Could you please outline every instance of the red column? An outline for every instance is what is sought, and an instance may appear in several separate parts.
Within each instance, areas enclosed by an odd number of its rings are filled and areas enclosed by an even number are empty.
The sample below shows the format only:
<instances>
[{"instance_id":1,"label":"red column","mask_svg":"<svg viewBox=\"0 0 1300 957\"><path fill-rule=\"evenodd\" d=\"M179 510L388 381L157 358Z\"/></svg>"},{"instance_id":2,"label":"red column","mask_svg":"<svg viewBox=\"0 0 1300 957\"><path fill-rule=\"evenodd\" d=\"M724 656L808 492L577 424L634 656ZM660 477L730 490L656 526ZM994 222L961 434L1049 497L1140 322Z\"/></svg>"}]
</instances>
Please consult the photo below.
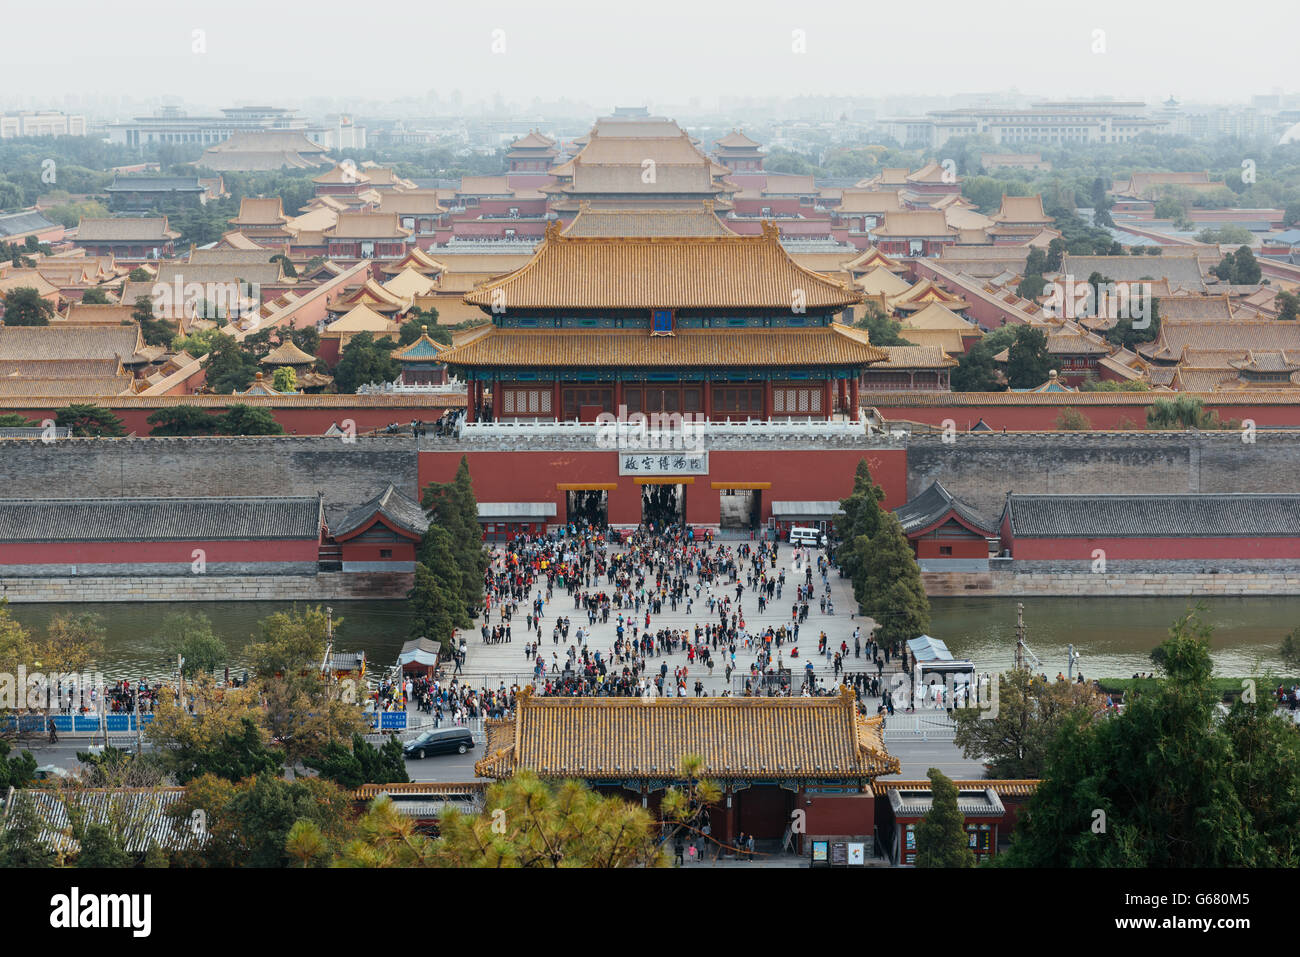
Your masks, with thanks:
<instances>
[{"instance_id":1,"label":"red column","mask_svg":"<svg viewBox=\"0 0 1300 957\"><path fill-rule=\"evenodd\" d=\"M710 379L706 378L703 382L703 413L706 420L710 420L712 416L712 384Z\"/></svg>"},{"instance_id":2,"label":"red column","mask_svg":"<svg viewBox=\"0 0 1300 957\"><path fill-rule=\"evenodd\" d=\"M825 379L823 390L824 394L824 406L826 413L826 418L831 418L832 414L833 397L832 388L832 379Z\"/></svg>"},{"instance_id":3,"label":"red column","mask_svg":"<svg viewBox=\"0 0 1300 957\"><path fill-rule=\"evenodd\" d=\"M768 379L764 381L763 390L763 419L768 420L772 419L774 402L772 381Z\"/></svg>"},{"instance_id":4,"label":"red column","mask_svg":"<svg viewBox=\"0 0 1300 957\"><path fill-rule=\"evenodd\" d=\"M620 378L616 377L614 382L613 391L613 405L614 407L612 411L616 417L619 413L620 408L623 404L623 384Z\"/></svg>"},{"instance_id":5,"label":"red column","mask_svg":"<svg viewBox=\"0 0 1300 957\"><path fill-rule=\"evenodd\" d=\"M850 391L850 416L855 422L860 414L859 377L855 374L851 380L849 385Z\"/></svg>"},{"instance_id":6,"label":"red column","mask_svg":"<svg viewBox=\"0 0 1300 957\"><path fill-rule=\"evenodd\" d=\"M500 381L499 377L494 377L491 383L492 405L492 411L491 420L496 421L500 419L499 411L500 409L498 399L500 392Z\"/></svg>"},{"instance_id":7,"label":"red column","mask_svg":"<svg viewBox=\"0 0 1300 957\"><path fill-rule=\"evenodd\" d=\"M465 422L472 423L475 419L475 396L477 383L472 379L467 383L466 408L466 413Z\"/></svg>"},{"instance_id":8,"label":"red column","mask_svg":"<svg viewBox=\"0 0 1300 957\"><path fill-rule=\"evenodd\" d=\"M560 381L558 378L554 381L553 390L553 397L552 401L554 417L557 422L563 419L562 397Z\"/></svg>"}]
</instances>

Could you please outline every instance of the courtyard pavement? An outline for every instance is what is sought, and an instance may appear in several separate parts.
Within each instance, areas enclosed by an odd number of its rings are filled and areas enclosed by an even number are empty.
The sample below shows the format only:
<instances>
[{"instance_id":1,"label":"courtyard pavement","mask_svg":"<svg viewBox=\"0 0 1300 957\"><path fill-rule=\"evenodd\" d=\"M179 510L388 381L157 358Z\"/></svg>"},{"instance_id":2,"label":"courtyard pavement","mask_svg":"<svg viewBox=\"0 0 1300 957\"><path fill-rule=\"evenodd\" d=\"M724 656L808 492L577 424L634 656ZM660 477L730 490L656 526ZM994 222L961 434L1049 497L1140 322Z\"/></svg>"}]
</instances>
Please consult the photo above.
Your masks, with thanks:
<instances>
[{"instance_id":1,"label":"courtyard pavement","mask_svg":"<svg viewBox=\"0 0 1300 957\"><path fill-rule=\"evenodd\" d=\"M834 614L822 613L818 601L811 601L808 619L799 625L799 640L782 643L780 662L791 670L796 693L802 681L808 662L812 662L819 688L834 688L833 655L842 640L849 645L847 671L874 673L874 665L864 656L853 659L853 631L860 626L864 641L875 625L869 617L857 616L849 582L833 569L828 573ZM732 598L732 610L742 612L750 633L790 624L795 587L805 580L805 566L794 564L795 550L787 543L781 543L776 573L785 570L786 582L779 599L774 598L765 612L759 613L757 596L747 587L737 607L734 582L717 582L702 589L698 599L694 598L696 579L690 578L691 612L682 602L674 612L666 604L663 613L651 616L650 629L693 629L719 620L707 607L708 596ZM478 688L533 682L531 662L525 658L524 644L536 639L536 630L529 637L526 616L533 597L544 593L544 583L524 600L512 621L512 642L487 645L477 628L465 632L467 657L460 679ZM567 592L557 589L543 611L540 651L549 665L557 661L562 670L569 646L575 645L578 627L591 631L585 645L609 663L620 613L644 627L644 606L639 614L632 608L612 609L609 622L588 626L585 612L577 608ZM709 696L719 695L729 687L723 672L729 654L721 648L715 651L713 673L702 663L689 664L685 652L647 657L647 669L654 673L666 661L670 676L676 667L688 668L687 691L693 693L695 679L701 679ZM738 647L730 690L739 694L759 649ZM552 633L557 617L566 617L571 621L569 639L554 643ZM819 632L826 631L832 647L832 658L817 654ZM587 590L613 592L605 580ZM824 590L814 564L814 584L819 596ZM501 624L498 610L492 609L490 625ZM895 668L891 661L885 675ZM790 656L795 646L799 657Z\"/></svg>"}]
</instances>

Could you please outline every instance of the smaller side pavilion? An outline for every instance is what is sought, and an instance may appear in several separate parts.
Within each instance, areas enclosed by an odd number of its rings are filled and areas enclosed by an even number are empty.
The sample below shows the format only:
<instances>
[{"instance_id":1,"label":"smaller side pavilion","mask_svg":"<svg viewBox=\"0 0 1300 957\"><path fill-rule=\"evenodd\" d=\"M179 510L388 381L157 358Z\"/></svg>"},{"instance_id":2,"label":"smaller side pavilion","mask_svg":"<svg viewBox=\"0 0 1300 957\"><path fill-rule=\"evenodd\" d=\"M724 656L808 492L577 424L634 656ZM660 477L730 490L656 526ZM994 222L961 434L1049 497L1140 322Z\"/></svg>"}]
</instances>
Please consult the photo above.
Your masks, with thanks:
<instances>
[{"instance_id":1,"label":"smaller side pavilion","mask_svg":"<svg viewBox=\"0 0 1300 957\"><path fill-rule=\"evenodd\" d=\"M429 521L423 507L390 484L381 493L348 512L330 529L344 572L414 572L418 545L429 528Z\"/></svg>"},{"instance_id":2,"label":"smaller side pavilion","mask_svg":"<svg viewBox=\"0 0 1300 957\"><path fill-rule=\"evenodd\" d=\"M704 758L704 776L721 784L724 797L710 815L711 837L729 847L741 833L804 853L803 842L814 838L865 841L873 838L875 814L871 783L878 776L898 773L901 764L884 747L880 718L862 717L852 691L843 687L838 695L806 698L729 697L644 699L640 698L539 697L524 689L514 718L489 722L485 757L474 766L478 776L502 779L528 768L544 778L578 778L603 792L640 800L644 807L656 810L666 788L686 783L679 768L683 757L694 753ZM805 833L792 833L791 823L799 819Z\"/></svg>"},{"instance_id":3,"label":"smaller side pavilion","mask_svg":"<svg viewBox=\"0 0 1300 957\"><path fill-rule=\"evenodd\" d=\"M984 517L970 506L951 495L941 483L936 480L923 492L894 511L913 548L922 571L987 571L989 567L990 540L998 539L996 523Z\"/></svg>"},{"instance_id":4,"label":"smaller side pavilion","mask_svg":"<svg viewBox=\"0 0 1300 957\"><path fill-rule=\"evenodd\" d=\"M953 780L958 792L958 808L962 815L969 848L981 864L1007 848L1021 807L1031 798L1040 782L1028 779L1004 779L1000 780ZM916 863L916 826L931 808L933 801L930 780L892 780L875 782L877 837L884 854L894 865L910 866Z\"/></svg>"},{"instance_id":5,"label":"smaller side pavilion","mask_svg":"<svg viewBox=\"0 0 1300 957\"><path fill-rule=\"evenodd\" d=\"M425 386L444 385L447 381L447 369L439 360L439 355L445 347L432 339L428 334L428 326L422 326L421 336L405 346L393 352L392 356L401 366L401 383L406 386Z\"/></svg>"}]
</instances>

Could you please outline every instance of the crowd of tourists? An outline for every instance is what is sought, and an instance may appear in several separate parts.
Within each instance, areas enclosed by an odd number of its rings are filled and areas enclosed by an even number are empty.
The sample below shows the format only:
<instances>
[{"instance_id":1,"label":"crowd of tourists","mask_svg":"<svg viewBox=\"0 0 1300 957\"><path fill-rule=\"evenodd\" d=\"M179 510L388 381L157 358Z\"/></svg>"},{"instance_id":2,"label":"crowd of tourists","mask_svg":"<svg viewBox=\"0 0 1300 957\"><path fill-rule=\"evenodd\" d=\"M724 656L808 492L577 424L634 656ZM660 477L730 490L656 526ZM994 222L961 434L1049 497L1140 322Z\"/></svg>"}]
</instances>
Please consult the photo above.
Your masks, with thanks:
<instances>
[{"instance_id":1,"label":"crowd of tourists","mask_svg":"<svg viewBox=\"0 0 1300 957\"><path fill-rule=\"evenodd\" d=\"M811 633L810 617L834 615L830 584L831 560L814 549L797 547L783 556L781 543L772 539L736 542L715 541L711 533L681 526L620 532L572 523L560 535L520 536L495 550L484 580L484 613L478 630L484 644L518 643L536 693L543 695L655 696L702 697L710 695L705 678L723 677L725 694L812 695L833 693L841 682L864 694L879 694L884 670L897 650L880 647L858 627L850 640L832 641L823 629ZM770 615L788 600L789 618L780 624L749 625L745 613ZM830 683L817 677L809 649L815 636L817 651L833 674ZM689 625L655 623L656 617L669 613L699 617ZM613 639L603 645L594 638L596 626L612 624ZM671 667L666 656L684 657L684 662Z\"/></svg>"}]
</instances>

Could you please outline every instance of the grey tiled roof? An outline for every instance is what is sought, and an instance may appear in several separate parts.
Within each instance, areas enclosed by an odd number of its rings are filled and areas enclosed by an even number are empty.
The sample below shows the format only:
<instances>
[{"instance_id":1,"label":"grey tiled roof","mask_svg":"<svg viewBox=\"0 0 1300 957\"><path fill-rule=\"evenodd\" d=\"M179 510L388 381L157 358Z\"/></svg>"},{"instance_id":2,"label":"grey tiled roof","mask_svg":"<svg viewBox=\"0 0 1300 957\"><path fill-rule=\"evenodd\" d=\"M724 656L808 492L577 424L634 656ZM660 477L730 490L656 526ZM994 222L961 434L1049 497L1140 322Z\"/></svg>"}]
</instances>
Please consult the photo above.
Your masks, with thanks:
<instances>
[{"instance_id":1,"label":"grey tiled roof","mask_svg":"<svg viewBox=\"0 0 1300 957\"><path fill-rule=\"evenodd\" d=\"M38 211L24 211L0 216L0 236L11 236L41 230L53 229L56 225L47 219Z\"/></svg>"},{"instance_id":2,"label":"grey tiled roof","mask_svg":"<svg viewBox=\"0 0 1300 957\"><path fill-rule=\"evenodd\" d=\"M110 193L119 192L147 192L189 190L197 192L204 189L197 177L141 176L118 176L106 191Z\"/></svg>"},{"instance_id":3,"label":"grey tiled roof","mask_svg":"<svg viewBox=\"0 0 1300 957\"><path fill-rule=\"evenodd\" d=\"M169 498L0 499L0 542L201 541L311 539L319 535L322 512L321 500L315 497L253 497Z\"/></svg>"},{"instance_id":4,"label":"grey tiled roof","mask_svg":"<svg viewBox=\"0 0 1300 957\"><path fill-rule=\"evenodd\" d=\"M349 512L338 522L331 526L331 532L336 537L355 531L377 514L381 514L396 526L421 537L429 528L428 518L419 504L389 484L382 492Z\"/></svg>"},{"instance_id":5,"label":"grey tiled roof","mask_svg":"<svg viewBox=\"0 0 1300 957\"><path fill-rule=\"evenodd\" d=\"M1002 817L1005 813L1005 808L996 792L990 788L986 788L981 791L969 790L959 790L957 803L958 809L964 816L983 817ZM930 791L910 790L906 791L891 789L888 793L891 806L896 817L913 817L925 815L932 809L933 798Z\"/></svg>"},{"instance_id":6,"label":"grey tiled roof","mask_svg":"<svg viewBox=\"0 0 1300 957\"><path fill-rule=\"evenodd\" d=\"M180 234L168 229L167 217L146 218L124 217L112 218L83 218L80 222L77 235L78 241L89 242L120 241L125 242L164 242L169 239L176 238Z\"/></svg>"},{"instance_id":7,"label":"grey tiled roof","mask_svg":"<svg viewBox=\"0 0 1300 957\"><path fill-rule=\"evenodd\" d=\"M1247 494L1043 495L1011 493L1007 498L1004 515L1009 513L1012 535L1023 537L1288 537L1300 535L1300 494Z\"/></svg>"},{"instance_id":8,"label":"grey tiled roof","mask_svg":"<svg viewBox=\"0 0 1300 957\"><path fill-rule=\"evenodd\" d=\"M1200 291L1204 290L1204 278L1198 260L1193 257L1164 256L1154 257L1111 256L1066 255L1060 273L1073 275L1077 281L1084 280L1094 271L1115 281L1136 281L1149 276L1154 281L1168 279L1171 289L1188 289Z\"/></svg>"},{"instance_id":9,"label":"grey tiled roof","mask_svg":"<svg viewBox=\"0 0 1300 957\"><path fill-rule=\"evenodd\" d=\"M894 510L905 533L924 528L934 523L950 510L967 522L990 536L997 525L969 506L952 496L940 482L936 481L916 497Z\"/></svg>"},{"instance_id":10,"label":"grey tiled roof","mask_svg":"<svg viewBox=\"0 0 1300 957\"><path fill-rule=\"evenodd\" d=\"M66 792L32 788L13 791L11 805L26 803L32 807L43 825L38 839L48 847L76 850L78 845L71 835L68 804L84 809L88 823L120 822L127 849L134 853L145 852L152 844L167 850L182 850L198 846L204 841L187 823L168 816L166 810L184 797L184 788L132 789L88 789ZM6 827L11 811L0 824Z\"/></svg>"}]
</instances>

